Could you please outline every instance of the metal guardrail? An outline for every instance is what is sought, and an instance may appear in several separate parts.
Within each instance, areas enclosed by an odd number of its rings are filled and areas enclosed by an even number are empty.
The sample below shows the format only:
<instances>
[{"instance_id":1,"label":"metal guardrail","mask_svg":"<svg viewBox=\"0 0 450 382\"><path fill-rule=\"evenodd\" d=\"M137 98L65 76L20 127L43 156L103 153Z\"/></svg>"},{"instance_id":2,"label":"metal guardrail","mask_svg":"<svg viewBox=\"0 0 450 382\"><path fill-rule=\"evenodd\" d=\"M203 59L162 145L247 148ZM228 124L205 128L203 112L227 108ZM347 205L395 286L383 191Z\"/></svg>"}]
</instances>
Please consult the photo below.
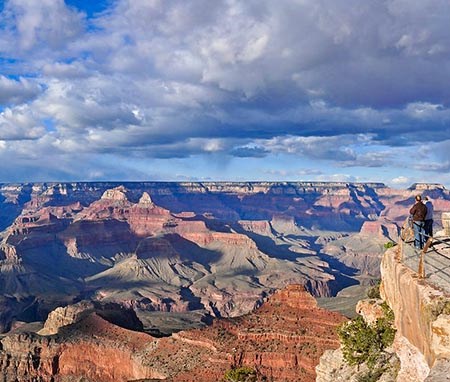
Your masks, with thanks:
<instances>
[{"instance_id":1,"label":"metal guardrail","mask_svg":"<svg viewBox=\"0 0 450 382\"><path fill-rule=\"evenodd\" d=\"M431 247L436 243L444 245L446 247L450 248L450 240L442 240L438 238L422 233L420 234L427 239L426 240L423 249L420 250L419 255L419 261L417 273L418 277L422 279L426 278L425 269L425 255ZM415 241L414 235L413 222L408 218L404 223L402 229L400 237L400 241L402 245L400 247L399 255L397 259L398 261L402 262L403 252L403 244L408 245L413 248L418 252L416 248L410 244ZM437 251L433 251L437 254L447 259L449 258L442 254Z\"/></svg>"}]
</instances>

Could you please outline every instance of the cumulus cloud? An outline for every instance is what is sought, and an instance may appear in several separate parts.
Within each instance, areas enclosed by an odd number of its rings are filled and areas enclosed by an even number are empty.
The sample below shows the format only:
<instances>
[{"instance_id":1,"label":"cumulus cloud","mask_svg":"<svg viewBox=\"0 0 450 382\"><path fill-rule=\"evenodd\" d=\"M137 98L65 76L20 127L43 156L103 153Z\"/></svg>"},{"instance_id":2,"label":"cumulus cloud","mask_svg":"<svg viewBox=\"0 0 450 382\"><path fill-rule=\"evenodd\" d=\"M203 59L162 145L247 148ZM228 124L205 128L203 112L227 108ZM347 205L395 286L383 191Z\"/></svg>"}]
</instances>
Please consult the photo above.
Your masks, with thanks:
<instances>
[{"instance_id":1,"label":"cumulus cloud","mask_svg":"<svg viewBox=\"0 0 450 382\"><path fill-rule=\"evenodd\" d=\"M36 139L43 136L46 130L40 123L40 122L33 113L27 106L20 106L12 109L8 108L0 113L0 139L4 141L15 140L23 140Z\"/></svg>"},{"instance_id":2,"label":"cumulus cloud","mask_svg":"<svg viewBox=\"0 0 450 382\"><path fill-rule=\"evenodd\" d=\"M33 81L28 80L22 77L16 80L0 75L0 104L6 105L11 104L20 104L29 101L37 96L41 92L41 88L38 84Z\"/></svg>"},{"instance_id":3,"label":"cumulus cloud","mask_svg":"<svg viewBox=\"0 0 450 382\"><path fill-rule=\"evenodd\" d=\"M73 9L66 6L63 0L41 0L38 2L31 0L7 0L1 15L1 19L4 30L7 34L3 38L3 46L7 45L11 53L14 49L22 51L28 51L38 49L43 49L47 52L64 48L68 42L79 36L83 29L83 20L82 15ZM5 41L6 37L9 41Z\"/></svg>"},{"instance_id":4,"label":"cumulus cloud","mask_svg":"<svg viewBox=\"0 0 450 382\"><path fill-rule=\"evenodd\" d=\"M357 0L249 1L116 0L94 14L91 9L71 6L62 0L7 0L0 15L0 68L0 139L15 142L10 155L25 155L29 138L35 141L35 151L55 150L62 155L74 158L79 153L96 157L135 158L135 169L140 158L184 159L222 155L237 160L261 160L286 155L298 161L313 161L324 167L409 169L418 172L425 171L422 162L437 174L447 168L446 145L450 120L450 89L445 81L450 75L450 28L444 15L450 11L448 1L416 1L362 2ZM86 173L109 177L107 161L103 169ZM420 155L420 163L409 163L412 155ZM199 177L200 165L190 175Z\"/></svg>"}]
</instances>

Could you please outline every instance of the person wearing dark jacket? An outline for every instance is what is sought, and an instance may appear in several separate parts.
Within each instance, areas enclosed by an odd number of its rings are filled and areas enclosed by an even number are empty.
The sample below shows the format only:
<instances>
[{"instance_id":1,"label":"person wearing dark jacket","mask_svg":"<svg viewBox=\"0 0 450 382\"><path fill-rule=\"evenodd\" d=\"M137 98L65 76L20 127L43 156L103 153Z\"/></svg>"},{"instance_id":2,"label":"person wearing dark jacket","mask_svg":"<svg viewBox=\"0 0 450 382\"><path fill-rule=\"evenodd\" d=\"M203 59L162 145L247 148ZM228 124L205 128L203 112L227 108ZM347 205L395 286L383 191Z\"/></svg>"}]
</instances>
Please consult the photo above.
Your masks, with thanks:
<instances>
[{"instance_id":1,"label":"person wearing dark jacket","mask_svg":"<svg viewBox=\"0 0 450 382\"><path fill-rule=\"evenodd\" d=\"M424 199L426 208L427 208L427 213L424 222L424 230L426 235L426 239L433 236L433 214L434 210L433 205L430 199L426 196L422 199Z\"/></svg>"},{"instance_id":2,"label":"person wearing dark jacket","mask_svg":"<svg viewBox=\"0 0 450 382\"><path fill-rule=\"evenodd\" d=\"M412 217L414 232L414 246L419 249L423 249L426 239L424 235L424 230L425 220L427 213L427 207L423 204L421 196L418 194L415 198L415 203L413 207L409 211Z\"/></svg>"}]
</instances>

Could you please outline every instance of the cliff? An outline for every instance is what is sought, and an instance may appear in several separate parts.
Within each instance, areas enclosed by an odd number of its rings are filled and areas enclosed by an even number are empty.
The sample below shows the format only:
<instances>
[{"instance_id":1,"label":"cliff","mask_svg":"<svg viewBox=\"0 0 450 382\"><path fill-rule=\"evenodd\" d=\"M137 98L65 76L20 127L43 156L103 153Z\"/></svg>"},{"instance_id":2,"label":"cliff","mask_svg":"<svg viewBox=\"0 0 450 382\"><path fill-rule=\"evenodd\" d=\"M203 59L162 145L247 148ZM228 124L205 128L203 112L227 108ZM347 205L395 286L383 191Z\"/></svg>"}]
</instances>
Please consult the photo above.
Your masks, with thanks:
<instances>
[{"instance_id":1,"label":"cliff","mask_svg":"<svg viewBox=\"0 0 450 382\"><path fill-rule=\"evenodd\" d=\"M314 298L299 285L291 285L267 298L262 306L250 314L237 318L215 320L211 326L200 329L180 332L169 337L155 338L139 331L139 324L133 311L116 305L101 306L86 302L55 309L49 316L41 333L11 332L0 339L0 372L5 382L34 380L43 382L77 380L112 382L123 382L140 379L161 379L174 382L214 382L222 380L226 371L234 367L247 366L257 371L262 380L293 382L311 382L315 380L315 367L324 349L338 347L335 326L346 319L339 314L318 308Z\"/></svg>"},{"instance_id":2,"label":"cliff","mask_svg":"<svg viewBox=\"0 0 450 382\"><path fill-rule=\"evenodd\" d=\"M0 332L6 332L18 322L43 321L55 307L82 300L115 302L136 308L145 323L155 310L167 312L206 311L215 317L232 317L248 313L261 304L267 294L291 284L302 284L315 296L333 296L346 286L368 283L379 276L379 267L383 245L397 235L397 218L406 213L416 193L421 192L433 198L437 215L444 210L450 210L450 192L443 187L434 185L417 185L407 190L394 190L377 183L291 182L126 182L0 184L0 229L6 228L0 234L0 308Z\"/></svg>"},{"instance_id":3,"label":"cliff","mask_svg":"<svg viewBox=\"0 0 450 382\"><path fill-rule=\"evenodd\" d=\"M388 304L394 314L395 338L391 346L385 350L392 364L377 380L382 381L394 380L398 382L409 381L415 382L432 381L447 381L450 374L450 278L447 272L450 262L449 232L441 231L435 234L433 246L421 254L425 258L423 274L418 274L419 254L409 244L402 241L384 253L381 263L381 281L380 292L382 300L372 301L364 300L359 302L356 309L368 324L374 324L378 318L383 317L382 299ZM326 351L316 369L318 382L329 382L337 380L357 381L361 374L361 369L344 363L342 348L331 351ZM394 364L398 358L399 366ZM428 189L424 185L416 186ZM395 374L389 374L389 370Z\"/></svg>"},{"instance_id":4,"label":"cliff","mask_svg":"<svg viewBox=\"0 0 450 382\"><path fill-rule=\"evenodd\" d=\"M403 353L406 347L414 349L410 352L419 353L417 358L422 362L416 361L418 371L427 369L433 372L433 368L450 359L450 295L447 290L432 284L426 279L420 279L416 272L399 260L403 257L402 246L396 246L384 254L381 265L382 281L381 293L383 297L395 313L395 325L397 329L397 341L408 345L404 346L398 345L398 353ZM421 375L415 375L416 380L422 380L423 376L427 374L422 372ZM447 257L442 257L443 265L448 261Z\"/></svg>"}]
</instances>

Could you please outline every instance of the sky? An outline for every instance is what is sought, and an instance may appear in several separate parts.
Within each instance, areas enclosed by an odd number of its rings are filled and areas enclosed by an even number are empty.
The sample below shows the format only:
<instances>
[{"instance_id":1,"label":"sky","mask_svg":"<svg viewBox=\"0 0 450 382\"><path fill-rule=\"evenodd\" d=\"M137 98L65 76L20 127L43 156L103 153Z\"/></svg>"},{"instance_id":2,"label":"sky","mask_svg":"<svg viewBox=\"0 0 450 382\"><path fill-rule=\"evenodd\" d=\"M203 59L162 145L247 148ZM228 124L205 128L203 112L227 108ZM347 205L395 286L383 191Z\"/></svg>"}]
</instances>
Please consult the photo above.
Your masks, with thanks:
<instances>
[{"instance_id":1,"label":"sky","mask_svg":"<svg viewBox=\"0 0 450 382\"><path fill-rule=\"evenodd\" d=\"M382 182L395 188L405 188L416 182L442 183L450 188L450 3L446 0L41 0L0 0L0 182L133 180L196 181L224 180L231 181L309 181Z\"/></svg>"}]
</instances>

